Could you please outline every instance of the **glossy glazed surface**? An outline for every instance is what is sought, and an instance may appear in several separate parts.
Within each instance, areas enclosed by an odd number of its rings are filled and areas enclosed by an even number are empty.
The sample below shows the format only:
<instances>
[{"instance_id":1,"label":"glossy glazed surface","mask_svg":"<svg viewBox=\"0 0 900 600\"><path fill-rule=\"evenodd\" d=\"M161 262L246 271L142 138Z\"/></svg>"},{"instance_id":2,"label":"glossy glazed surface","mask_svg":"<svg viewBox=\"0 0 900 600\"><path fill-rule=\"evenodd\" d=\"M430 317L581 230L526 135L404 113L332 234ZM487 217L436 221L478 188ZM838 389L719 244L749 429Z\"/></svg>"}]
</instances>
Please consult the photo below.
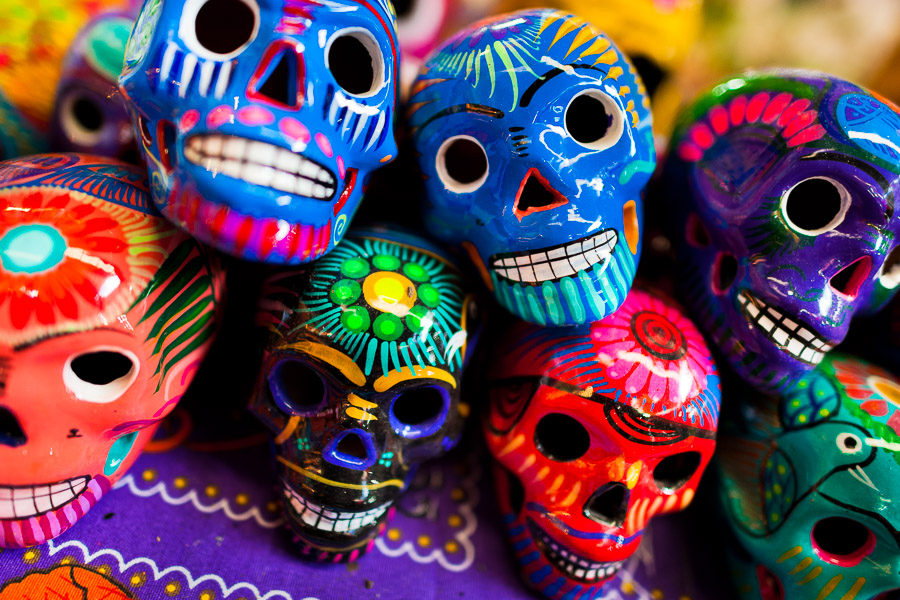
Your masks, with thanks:
<instances>
[{"instance_id":1,"label":"glossy glazed surface","mask_svg":"<svg viewBox=\"0 0 900 600\"><path fill-rule=\"evenodd\" d=\"M461 400L460 389L465 359L473 342L475 305L454 265L427 242L414 236L373 230L354 230L335 251L308 268L287 270L269 279L262 304L261 323L270 330L261 380L251 409L273 432L286 516L303 558L323 562L353 561L370 549L393 511L392 505L421 461L443 454L457 444L469 406Z\"/></svg>"},{"instance_id":2,"label":"glossy glazed surface","mask_svg":"<svg viewBox=\"0 0 900 600\"><path fill-rule=\"evenodd\" d=\"M494 457L498 501L524 581L550 598L597 597L626 559L636 551L647 522L655 515L683 509L691 502L701 476L713 453L720 401L719 380L709 352L700 333L676 306L639 289L633 289L621 308L607 319L575 328L540 328L520 323L504 334L491 369L490 402L483 424L488 446Z\"/></svg>"},{"instance_id":3,"label":"glossy glazed surface","mask_svg":"<svg viewBox=\"0 0 900 600\"><path fill-rule=\"evenodd\" d=\"M120 84L132 111L135 131L149 169L153 199L165 216L194 236L226 252L248 260L293 264L308 262L327 253L342 237L361 199L364 183L372 170L393 159L398 154L392 127L397 84L398 47L392 10L388 0L320 2L300 0L147 0L130 39ZM233 24L224 28L217 19Z\"/></svg>"},{"instance_id":4,"label":"glossy glazed surface","mask_svg":"<svg viewBox=\"0 0 900 600\"><path fill-rule=\"evenodd\" d=\"M142 169L85 155L50 154L0 163L0 394L0 548L38 545L68 529L107 492L136 459L164 416L172 410L192 379L214 334L216 309L222 286L221 272L190 238L173 227L152 208Z\"/></svg>"},{"instance_id":5,"label":"glossy glazed surface","mask_svg":"<svg viewBox=\"0 0 900 600\"><path fill-rule=\"evenodd\" d=\"M893 200L900 186L900 118L894 105L841 79L810 72L773 70L734 77L703 96L686 112L672 142L671 160L666 166L664 185L668 203L674 213L672 237L687 275L680 283L699 323L741 378L761 390L785 390L844 338L854 314L875 311L889 299L900 282L896 248L900 222Z\"/></svg>"},{"instance_id":6,"label":"glossy glazed surface","mask_svg":"<svg viewBox=\"0 0 900 600\"><path fill-rule=\"evenodd\" d=\"M617 310L630 288L641 250L642 190L655 166L650 112L640 79L612 42L595 27L568 13L544 9L509 14L478 23L452 37L429 58L411 93L409 122L426 182L427 197L424 212L428 232L447 242L465 247L500 304L521 318L540 325L569 325L594 321Z\"/></svg>"},{"instance_id":7,"label":"glossy glazed surface","mask_svg":"<svg viewBox=\"0 0 900 600\"><path fill-rule=\"evenodd\" d=\"M739 597L757 600L813 600L825 598L893 599L900 590L900 543L897 532L900 516L895 502L900 478L900 411L900 382L887 372L852 357L836 353L826 357L818 368L808 373L779 398L758 396L747 399L738 421L723 428L716 462L720 477L719 496L733 537L732 560Z\"/></svg>"}]
</instances>

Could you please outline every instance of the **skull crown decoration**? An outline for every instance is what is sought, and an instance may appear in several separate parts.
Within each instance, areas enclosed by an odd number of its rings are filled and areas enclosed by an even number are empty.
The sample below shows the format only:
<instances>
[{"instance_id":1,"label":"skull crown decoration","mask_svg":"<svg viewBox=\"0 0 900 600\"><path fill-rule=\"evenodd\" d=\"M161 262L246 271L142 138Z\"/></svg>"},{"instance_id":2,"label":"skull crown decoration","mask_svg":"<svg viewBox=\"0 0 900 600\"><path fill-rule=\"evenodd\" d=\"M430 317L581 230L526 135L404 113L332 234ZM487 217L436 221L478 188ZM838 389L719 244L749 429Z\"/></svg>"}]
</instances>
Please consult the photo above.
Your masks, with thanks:
<instances>
[{"instance_id":1,"label":"skull crown decoration","mask_svg":"<svg viewBox=\"0 0 900 600\"><path fill-rule=\"evenodd\" d=\"M290 264L308 262L327 253L339 242L357 209L370 171L392 160L398 152L392 126L397 92L398 49L393 10L388 0L192 0L146 0L126 49L125 67L118 81L132 112L134 129L149 170L153 200L164 215L191 234L229 254L251 260Z\"/></svg>"},{"instance_id":2,"label":"skull crown decoration","mask_svg":"<svg viewBox=\"0 0 900 600\"><path fill-rule=\"evenodd\" d=\"M428 191L424 211L427 230L443 241L465 247L500 304L519 317L538 325L570 325L598 320L618 309L630 289L641 250L642 193L656 162L648 100L637 72L612 42L594 26L566 12L545 9L516 12L477 23L448 40L427 61L410 94L409 123Z\"/></svg>"},{"instance_id":3,"label":"skull crown decoration","mask_svg":"<svg viewBox=\"0 0 900 600\"><path fill-rule=\"evenodd\" d=\"M125 473L186 390L212 341L224 278L214 258L206 254L195 241L163 219L152 207L143 169L84 155L41 155L0 163L0 340L0 547L25 547L43 543L72 527Z\"/></svg>"},{"instance_id":4,"label":"skull crown decoration","mask_svg":"<svg viewBox=\"0 0 900 600\"><path fill-rule=\"evenodd\" d=\"M881 97L832 76L804 71L756 71L728 80L701 97L684 114L674 136L672 157L667 163L663 183L670 194L674 240L686 275L680 287L704 332L727 361L743 379L760 390L777 391L789 388L800 376L820 363L827 352L845 338L853 315L870 313L883 307L900 284L900 252L896 238L900 228L900 217L895 212L895 196L900 187L900 116L896 107Z\"/></svg>"},{"instance_id":5,"label":"skull crown decoration","mask_svg":"<svg viewBox=\"0 0 900 600\"><path fill-rule=\"evenodd\" d=\"M316 561L353 561L370 549L391 515L393 502L406 487L420 461L439 456L457 445L469 407L460 391L465 360L475 341L477 317L475 304L454 264L425 240L396 232L353 230L333 252L308 267L289 270L270 278L260 314L271 335L264 354L263 371L251 409L272 432L286 515L302 557Z\"/></svg>"},{"instance_id":6,"label":"skull crown decoration","mask_svg":"<svg viewBox=\"0 0 900 600\"><path fill-rule=\"evenodd\" d=\"M691 502L701 476L713 454L720 402L719 380L707 346L689 319L675 305L639 289L632 290L619 310L602 321L572 328L541 328L519 322L502 336L490 374L490 400L482 422L488 447L493 456L497 500L524 582L550 598L599 597L628 558L636 551L648 521L655 515L681 510Z\"/></svg>"}]
</instances>

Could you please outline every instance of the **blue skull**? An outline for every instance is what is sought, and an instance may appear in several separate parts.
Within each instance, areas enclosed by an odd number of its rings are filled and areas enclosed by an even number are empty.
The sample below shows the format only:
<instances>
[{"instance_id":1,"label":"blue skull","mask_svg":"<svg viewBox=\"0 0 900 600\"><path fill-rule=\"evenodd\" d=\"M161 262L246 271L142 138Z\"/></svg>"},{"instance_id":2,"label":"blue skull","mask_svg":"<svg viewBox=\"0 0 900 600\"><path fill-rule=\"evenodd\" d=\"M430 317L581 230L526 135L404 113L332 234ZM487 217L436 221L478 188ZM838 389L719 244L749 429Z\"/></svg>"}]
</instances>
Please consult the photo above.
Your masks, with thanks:
<instances>
[{"instance_id":1,"label":"blue skull","mask_svg":"<svg viewBox=\"0 0 900 600\"><path fill-rule=\"evenodd\" d=\"M130 105L136 131L149 168L153 197L163 214L198 238L237 257L274 263L305 263L326 253L339 242L360 201L368 173L397 155L392 123L396 94L397 44L393 10L388 0L146 0L128 44L120 85Z\"/></svg>"},{"instance_id":2,"label":"blue skull","mask_svg":"<svg viewBox=\"0 0 900 600\"><path fill-rule=\"evenodd\" d=\"M538 325L571 325L600 319L618 309L630 289L641 250L642 191L656 163L648 101L637 72L612 42L592 25L565 12L546 9L517 12L479 23L449 39L427 62L413 88L410 103L410 123L427 186L426 226L432 234L449 243L461 244L470 254L500 303L516 315Z\"/></svg>"}]
</instances>

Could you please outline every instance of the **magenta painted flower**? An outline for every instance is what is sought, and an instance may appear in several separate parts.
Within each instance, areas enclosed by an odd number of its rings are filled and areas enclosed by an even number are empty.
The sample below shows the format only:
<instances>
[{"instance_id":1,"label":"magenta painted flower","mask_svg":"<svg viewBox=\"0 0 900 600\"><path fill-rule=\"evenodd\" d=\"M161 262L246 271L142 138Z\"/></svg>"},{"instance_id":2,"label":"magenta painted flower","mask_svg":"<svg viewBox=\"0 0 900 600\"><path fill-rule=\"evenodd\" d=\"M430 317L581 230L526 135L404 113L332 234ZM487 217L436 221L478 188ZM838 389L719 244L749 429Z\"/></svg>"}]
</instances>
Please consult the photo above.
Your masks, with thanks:
<instances>
[{"instance_id":1,"label":"magenta painted flower","mask_svg":"<svg viewBox=\"0 0 900 600\"><path fill-rule=\"evenodd\" d=\"M621 308L611 315L592 325L591 336L596 349L598 362L606 367L605 378L611 385L626 392L640 403L645 400L680 405L700 394L707 387L707 376L714 373L709 351L700 333L689 319L677 308L642 291L632 290Z\"/></svg>"}]
</instances>

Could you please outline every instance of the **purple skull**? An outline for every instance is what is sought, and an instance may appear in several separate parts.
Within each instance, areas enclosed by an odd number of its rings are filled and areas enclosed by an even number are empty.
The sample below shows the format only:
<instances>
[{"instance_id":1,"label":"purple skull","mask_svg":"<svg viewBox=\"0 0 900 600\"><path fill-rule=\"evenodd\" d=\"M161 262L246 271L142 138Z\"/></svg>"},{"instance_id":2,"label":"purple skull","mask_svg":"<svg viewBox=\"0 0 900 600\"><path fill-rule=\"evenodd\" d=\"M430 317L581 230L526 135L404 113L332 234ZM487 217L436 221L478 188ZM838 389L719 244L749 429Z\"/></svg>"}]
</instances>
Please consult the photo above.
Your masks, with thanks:
<instances>
[{"instance_id":1,"label":"purple skull","mask_svg":"<svg viewBox=\"0 0 900 600\"><path fill-rule=\"evenodd\" d=\"M881 309L900 283L900 255L895 238L900 226L893 202L900 183L900 117L894 105L848 82L824 74L796 71L751 72L725 82L697 100L682 118L674 139L674 151L666 170L665 186L678 213L675 223L680 257L689 272L682 287L706 333L745 381L762 390L780 391L821 362L825 353L844 339L853 314Z\"/></svg>"}]
</instances>

